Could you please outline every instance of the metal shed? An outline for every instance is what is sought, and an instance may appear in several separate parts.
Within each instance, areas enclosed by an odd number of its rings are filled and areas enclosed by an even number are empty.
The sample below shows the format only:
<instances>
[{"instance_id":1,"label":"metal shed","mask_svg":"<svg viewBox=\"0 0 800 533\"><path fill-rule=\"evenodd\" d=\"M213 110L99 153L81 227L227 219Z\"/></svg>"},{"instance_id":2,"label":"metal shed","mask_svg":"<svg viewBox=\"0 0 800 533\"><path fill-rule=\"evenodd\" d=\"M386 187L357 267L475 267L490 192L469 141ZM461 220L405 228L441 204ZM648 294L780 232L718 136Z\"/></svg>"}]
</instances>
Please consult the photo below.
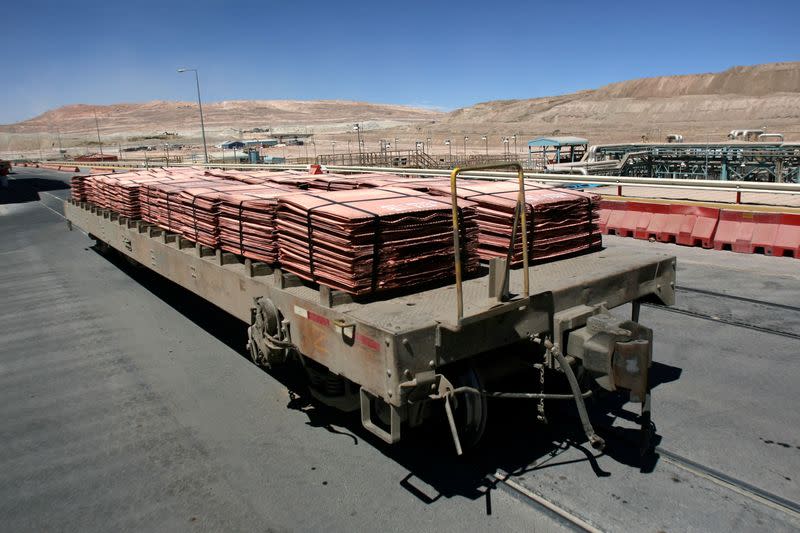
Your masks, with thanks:
<instances>
[{"instance_id":1,"label":"metal shed","mask_svg":"<svg viewBox=\"0 0 800 533\"><path fill-rule=\"evenodd\" d=\"M588 139L572 136L553 136L551 137L541 137L528 141L528 147L529 153L528 162L529 166L545 168L550 164L571 163L580 160L586 152L588 145Z\"/></svg>"}]
</instances>

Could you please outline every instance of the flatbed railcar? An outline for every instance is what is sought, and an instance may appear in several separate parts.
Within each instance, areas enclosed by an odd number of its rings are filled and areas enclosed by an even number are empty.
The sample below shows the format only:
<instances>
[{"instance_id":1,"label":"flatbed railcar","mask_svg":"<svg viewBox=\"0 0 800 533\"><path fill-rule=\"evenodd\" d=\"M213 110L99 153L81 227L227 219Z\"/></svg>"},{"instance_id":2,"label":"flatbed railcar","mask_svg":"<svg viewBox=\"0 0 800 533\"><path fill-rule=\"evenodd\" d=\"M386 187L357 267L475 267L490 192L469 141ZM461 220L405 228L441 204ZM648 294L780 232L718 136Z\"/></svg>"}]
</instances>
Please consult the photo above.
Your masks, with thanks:
<instances>
[{"instance_id":1,"label":"flatbed railcar","mask_svg":"<svg viewBox=\"0 0 800 533\"><path fill-rule=\"evenodd\" d=\"M589 442L600 449L604 441L594 433L583 403L595 388L624 392L642 404L643 424L650 425L648 371L652 358L652 330L638 324L639 303L646 300L667 305L674 304L676 261L671 255L607 249L528 267L530 291L524 294L523 268L509 269L503 259L492 260L487 271L458 285L450 284L359 300L325 286L309 283L284 270L196 243L163 229L84 202L66 200L64 210L68 222L85 230L91 237L196 294L249 325L249 349L255 363L266 366L279 364L291 357L299 358L309 377L310 390L317 400L344 410L360 410L363 426L390 444L400 440L403 427L415 426L444 408L457 453L479 441L487 419L487 399L495 397L575 401ZM519 361L544 373L565 373L569 386L562 395L536 389L532 392L502 391L507 379L517 372ZM621 319L608 310L631 303L631 319Z\"/></svg>"}]
</instances>

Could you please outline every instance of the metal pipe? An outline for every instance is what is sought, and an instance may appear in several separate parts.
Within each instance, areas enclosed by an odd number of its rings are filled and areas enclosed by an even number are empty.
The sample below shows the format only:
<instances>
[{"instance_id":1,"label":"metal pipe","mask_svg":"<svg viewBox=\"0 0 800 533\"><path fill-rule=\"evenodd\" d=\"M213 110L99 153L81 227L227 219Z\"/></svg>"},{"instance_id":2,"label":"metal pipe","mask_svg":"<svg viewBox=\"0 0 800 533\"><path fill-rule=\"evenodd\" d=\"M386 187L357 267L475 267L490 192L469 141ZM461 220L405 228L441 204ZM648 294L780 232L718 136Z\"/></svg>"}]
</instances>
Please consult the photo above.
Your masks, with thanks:
<instances>
[{"instance_id":1,"label":"metal pipe","mask_svg":"<svg viewBox=\"0 0 800 533\"><path fill-rule=\"evenodd\" d=\"M572 400L576 397L572 394L558 394L536 393L510 392L491 392L477 389L472 387L464 386L453 389L452 394L465 393L469 393L491 398L510 399L534 399L557 400ZM591 390L581 394L581 398L587 398L592 396L593 392Z\"/></svg>"},{"instance_id":2,"label":"metal pipe","mask_svg":"<svg viewBox=\"0 0 800 533\"><path fill-rule=\"evenodd\" d=\"M617 176L552 174L528 172L523 177L544 183L549 182L559 183L568 182L615 186L621 184L626 186L705 190L739 190L743 192L764 192L782 194L800 194L800 184L790 183L681 179L671 178L656 178L622 177ZM380 172L419 176L450 176L451 170L437 169L382 167L342 166L333 165L326 167L332 172ZM204 165L209 168L234 168L288 170L305 170L307 165L301 164L268 165L260 164L246 164L242 165L226 164ZM462 171L461 177L480 180L509 180L515 178L516 173L496 171L492 172ZM141 164L103 162L103 164L92 164L96 168L141 168ZM178 167L199 166L188 162L172 165Z\"/></svg>"}]
</instances>

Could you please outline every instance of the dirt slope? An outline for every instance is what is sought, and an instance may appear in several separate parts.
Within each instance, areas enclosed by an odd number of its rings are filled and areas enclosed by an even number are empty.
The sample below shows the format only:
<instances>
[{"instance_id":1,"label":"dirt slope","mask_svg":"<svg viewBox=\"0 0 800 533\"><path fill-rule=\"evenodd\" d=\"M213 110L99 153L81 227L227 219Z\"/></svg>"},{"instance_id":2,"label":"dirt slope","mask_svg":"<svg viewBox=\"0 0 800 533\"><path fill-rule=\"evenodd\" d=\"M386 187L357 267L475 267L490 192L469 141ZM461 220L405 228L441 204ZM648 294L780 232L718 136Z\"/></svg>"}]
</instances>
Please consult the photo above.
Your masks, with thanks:
<instances>
[{"instance_id":1,"label":"dirt slope","mask_svg":"<svg viewBox=\"0 0 800 533\"><path fill-rule=\"evenodd\" d=\"M436 123L435 131L493 133L503 135L520 132L526 135L565 133L588 136L592 142L636 141L643 135L663 137L668 132L683 133L688 139L702 140L707 134L720 139L731 129L767 126L768 130L786 133L788 138L800 139L800 62L735 67L720 73L646 78L614 83L597 89L560 96L520 100L506 100L485 102L451 112Z\"/></svg>"},{"instance_id":2,"label":"dirt slope","mask_svg":"<svg viewBox=\"0 0 800 533\"><path fill-rule=\"evenodd\" d=\"M485 133L490 135L490 150L502 150L501 137L517 134L520 141L539 135L566 134L585 136L593 143L638 141L643 135L652 140L662 139L668 133L682 133L687 141L722 140L730 129L767 127L768 131L784 133L787 140L800 141L800 61L735 67L718 73L655 77L613 83L600 88L563 95L530 99L488 101L447 113L402 106L346 101L244 100L203 104L210 142L233 137L242 129L271 127L274 131L305 131L327 138L345 140L351 132L353 122L360 122L373 145L381 138L399 137L405 144L431 136L434 146L441 149L444 138L468 134L473 141ZM25 121L0 127L0 133L11 150L28 146L54 145L56 128L75 145L95 136L94 114L97 113L104 142L124 142L136 135L178 131L186 140L200 138L196 104L189 102L154 101L145 103L101 106L85 105L65 106Z\"/></svg>"},{"instance_id":3,"label":"dirt slope","mask_svg":"<svg viewBox=\"0 0 800 533\"><path fill-rule=\"evenodd\" d=\"M239 100L203 104L206 127L210 130L239 129L258 127L289 126L293 127L314 126L322 127L340 123L378 121L393 125L408 121L429 120L440 116L441 112L397 105L331 100L307 101L281 100ZM186 102L152 101L144 103L131 103L107 105L70 105L46 112L34 118L11 125L0 126L0 132L26 134L43 132L54 132L56 127L61 131L73 134L92 133L95 129L94 115L97 114L101 129L105 133L144 133L192 130L198 128L198 111L196 103Z\"/></svg>"}]
</instances>

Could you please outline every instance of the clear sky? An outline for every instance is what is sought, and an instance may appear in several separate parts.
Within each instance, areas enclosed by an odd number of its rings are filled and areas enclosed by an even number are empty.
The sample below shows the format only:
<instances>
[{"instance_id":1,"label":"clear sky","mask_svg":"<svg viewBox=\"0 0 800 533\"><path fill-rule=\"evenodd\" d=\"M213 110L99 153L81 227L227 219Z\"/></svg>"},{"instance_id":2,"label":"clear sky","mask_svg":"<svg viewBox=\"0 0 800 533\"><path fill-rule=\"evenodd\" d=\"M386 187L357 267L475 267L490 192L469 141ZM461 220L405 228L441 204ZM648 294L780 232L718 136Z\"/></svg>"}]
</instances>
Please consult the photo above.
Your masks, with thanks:
<instances>
[{"instance_id":1,"label":"clear sky","mask_svg":"<svg viewBox=\"0 0 800 533\"><path fill-rule=\"evenodd\" d=\"M800 60L800 0L762 2L711 0L661 2L635 1L471 1L450 2L395 0L362 2L301 0L185 2L139 0L51 1L5 1L0 9L1 40L0 124L22 120L63 104L137 102L152 100L192 100L195 96L191 75L175 73L178 66L199 68L204 100L261 99L345 99L430 106L451 109L487 100L559 94L638 77L718 71L736 65Z\"/></svg>"}]
</instances>

